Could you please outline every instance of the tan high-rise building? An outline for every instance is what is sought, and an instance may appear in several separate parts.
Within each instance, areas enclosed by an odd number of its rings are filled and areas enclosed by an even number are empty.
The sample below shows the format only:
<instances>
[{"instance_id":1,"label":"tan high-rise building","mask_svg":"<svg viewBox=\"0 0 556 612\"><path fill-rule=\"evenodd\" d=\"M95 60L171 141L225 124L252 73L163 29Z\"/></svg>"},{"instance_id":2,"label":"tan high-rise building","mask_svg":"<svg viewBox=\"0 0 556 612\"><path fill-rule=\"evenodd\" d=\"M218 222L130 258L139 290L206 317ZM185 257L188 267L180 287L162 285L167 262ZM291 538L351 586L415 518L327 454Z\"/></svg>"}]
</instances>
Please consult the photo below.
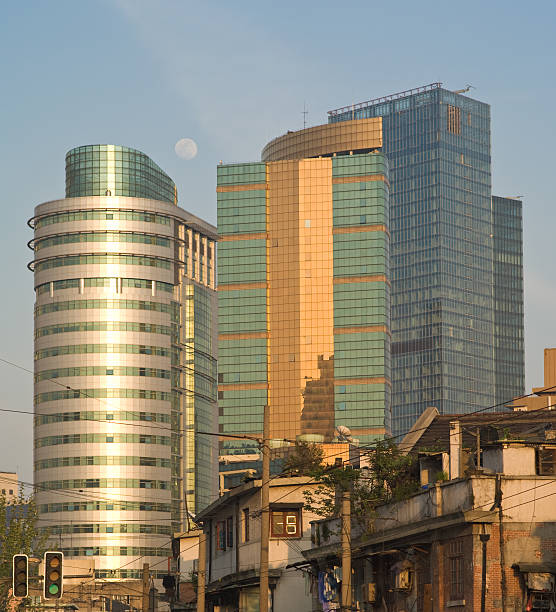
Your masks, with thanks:
<instances>
[{"instance_id":1,"label":"tan high-rise building","mask_svg":"<svg viewBox=\"0 0 556 612\"><path fill-rule=\"evenodd\" d=\"M332 441L337 426L349 427L353 436L366 442L382 437L390 428L390 376L388 164L380 149L382 143L381 118L318 126L287 134L270 142L263 151L261 163L218 166L219 294L219 390L220 432L229 433L261 432L263 406L270 405L272 439ZM234 453L250 444L224 440L223 447Z\"/></svg>"},{"instance_id":2,"label":"tan high-rise building","mask_svg":"<svg viewBox=\"0 0 556 612\"><path fill-rule=\"evenodd\" d=\"M19 489L18 478L17 473L13 472L0 472L0 494L5 497L7 503L10 503L17 499L19 495Z\"/></svg>"},{"instance_id":3,"label":"tan high-rise building","mask_svg":"<svg viewBox=\"0 0 556 612\"><path fill-rule=\"evenodd\" d=\"M149 563L158 574L165 573L172 532L188 529L188 516L209 504L217 494L217 450L212 436L198 434L216 430L215 228L177 206L176 188L169 176L142 152L117 145L94 145L75 148L66 155L66 198L38 204L30 224L34 229L32 264L35 290L35 385L34 470L40 525L48 527L56 545L70 558L95 560L98 578L141 578L143 563Z\"/></svg>"}]
</instances>

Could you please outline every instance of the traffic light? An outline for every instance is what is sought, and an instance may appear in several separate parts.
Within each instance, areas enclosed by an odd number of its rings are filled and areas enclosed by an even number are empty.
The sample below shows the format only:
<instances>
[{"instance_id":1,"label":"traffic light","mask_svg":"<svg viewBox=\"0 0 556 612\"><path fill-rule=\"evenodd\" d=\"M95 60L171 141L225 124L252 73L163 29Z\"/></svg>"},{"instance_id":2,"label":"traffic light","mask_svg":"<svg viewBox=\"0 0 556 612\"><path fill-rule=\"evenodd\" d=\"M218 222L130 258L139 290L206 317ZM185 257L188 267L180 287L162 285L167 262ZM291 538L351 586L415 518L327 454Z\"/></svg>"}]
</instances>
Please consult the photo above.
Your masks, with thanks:
<instances>
[{"instance_id":1,"label":"traffic light","mask_svg":"<svg viewBox=\"0 0 556 612\"><path fill-rule=\"evenodd\" d=\"M12 591L13 595L15 597L26 597L28 594L28 557L24 554L13 555Z\"/></svg>"},{"instance_id":2,"label":"traffic light","mask_svg":"<svg viewBox=\"0 0 556 612\"><path fill-rule=\"evenodd\" d=\"M63 552L51 552L44 553L44 599L59 599L62 597L63 589Z\"/></svg>"}]
</instances>

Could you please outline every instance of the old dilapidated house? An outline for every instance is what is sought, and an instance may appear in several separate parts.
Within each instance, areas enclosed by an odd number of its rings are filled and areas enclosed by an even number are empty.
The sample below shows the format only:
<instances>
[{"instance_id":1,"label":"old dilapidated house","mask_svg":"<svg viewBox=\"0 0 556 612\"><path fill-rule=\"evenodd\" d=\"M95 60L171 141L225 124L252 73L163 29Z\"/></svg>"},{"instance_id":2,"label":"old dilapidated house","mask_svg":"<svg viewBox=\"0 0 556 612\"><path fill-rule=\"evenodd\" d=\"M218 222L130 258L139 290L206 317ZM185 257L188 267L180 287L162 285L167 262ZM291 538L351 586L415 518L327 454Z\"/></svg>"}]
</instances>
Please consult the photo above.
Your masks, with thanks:
<instances>
[{"instance_id":1,"label":"old dilapidated house","mask_svg":"<svg viewBox=\"0 0 556 612\"><path fill-rule=\"evenodd\" d=\"M352 520L352 578L354 609L415 612L429 612L452 609L456 612L486 611L552 610L556 608L555 584L556 572L556 448L552 424L556 417L552 411L461 416L441 416L432 408L414 427L400 446L419 457L421 490L407 499L378 507L369 521ZM318 586L313 599L313 610L338 609L339 583L336 579L341 572L339 518L331 518L312 522L312 548L303 554Z\"/></svg>"}]
</instances>

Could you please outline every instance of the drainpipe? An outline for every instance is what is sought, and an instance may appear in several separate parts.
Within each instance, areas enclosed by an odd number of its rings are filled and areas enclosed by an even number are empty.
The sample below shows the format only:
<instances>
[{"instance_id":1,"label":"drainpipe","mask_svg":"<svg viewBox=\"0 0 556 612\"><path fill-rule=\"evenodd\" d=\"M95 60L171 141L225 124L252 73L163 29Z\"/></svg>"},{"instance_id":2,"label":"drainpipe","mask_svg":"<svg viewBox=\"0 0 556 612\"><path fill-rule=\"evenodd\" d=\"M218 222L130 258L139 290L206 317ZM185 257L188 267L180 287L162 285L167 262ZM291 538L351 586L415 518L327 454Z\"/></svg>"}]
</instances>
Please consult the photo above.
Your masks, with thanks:
<instances>
[{"instance_id":1,"label":"drainpipe","mask_svg":"<svg viewBox=\"0 0 556 612\"><path fill-rule=\"evenodd\" d=\"M237 500L235 506L235 571L238 572L240 571L240 550L239 548L241 539L240 536L241 525L240 520L240 515L239 500Z\"/></svg>"},{"instance_id":2,"label":"drainpipe","mask_svg":"<svg viewBox=\"0 0 556 612\"><path fill-rule=\"evenodd\" d=\"M481 592L481 612L486 612L486 588L487 566L487 543L490 539L490 535L486 533L482 533L479 537L482 544L482 569Z\"/></svg>"},{"instance_id":3,"label":"drainpipe","mask_svg":"<svg viewBox=\"0 0 556 612\"><path fill-rule=\"evenodd\" d=\"M502 606L502 612L506 612L507 608L507 584L505 562L504 533L504 528L502 504L502 474L496 474L495 505L498 509L499 529L499 552L501 571L501 584Z\"/></svg>"},{"instance_id":4,"label":"drainpipe","mask_svg":"<svg viewBox=\"0 0 556 612\"><path fill-rule=\"evenodd\" d=\"M208 537L207 535L208 543L208 571L207 584L212 581L212 568L213 546L213 522L211 518L209 521Z\"/></svg>"}]
</instances>

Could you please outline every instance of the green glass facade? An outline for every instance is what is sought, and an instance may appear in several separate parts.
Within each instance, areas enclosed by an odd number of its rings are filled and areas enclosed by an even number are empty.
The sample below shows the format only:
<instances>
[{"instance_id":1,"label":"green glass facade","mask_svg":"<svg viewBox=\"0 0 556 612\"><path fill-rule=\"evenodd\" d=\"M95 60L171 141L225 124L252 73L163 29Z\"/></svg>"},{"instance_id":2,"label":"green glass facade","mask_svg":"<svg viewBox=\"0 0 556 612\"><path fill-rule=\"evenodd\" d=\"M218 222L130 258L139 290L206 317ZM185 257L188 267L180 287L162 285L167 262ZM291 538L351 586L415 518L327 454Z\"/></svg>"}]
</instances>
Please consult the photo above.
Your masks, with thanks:
<instances>
[{"instance_id":1,"label":"green glass facade","mask_svg":"<svg viewBox=\"0 0 556 612\"><path fill-rule=\"evenodd\" d=\"M497 404L506 404L508 399L523 395L525 391L524 370L524 338L523 334L524 322L523 299L522 202L515 199L493 196L492 203L494 261L494 348Z\"/></svg>"},{"instance_id":2,"label":"green glass facade","mask_svg":"<svg viewBox=\"0 0 556 612\"><path fill-rule=\"evenodd\" d=\"M263 409L268 400L267 381L267 357L268 343L266 338L251 340L223 339L223 335L266 334L267 324L267 293L264 287L251 288L244 287L240 289L223 290L218 292L218 380L219 432L228 434L257 433L262 431ZM217 226L220 237L266 233L266 165L262 163L219 165L217 169L217 187L256 185L260 188L217 193ZM220 241L219 247L217 275L219 287L248 282L266 283L266 242L264 238L249 240ZM220 453L233 454L256 452L258 446L255 441L242 440L222 440ZM241 382L250 378L251 388L240 388ZM237 384L238 388L229 388L229 384ZM253 388L257 384L265 388Z\"/></svg>"},{"instance_id":3,"label":"green glass facade","mask_svg":"<svg viewBox=\"0 0 556 612\"><path fill-rule=\"evenodd\" d=\"M390 430L390 353L389 206L388 161L381 153L336 156L327 160L313 160L225 165L217 167L219 251L218 272L218 315L219 349L218 378L219 429L224 434L253 434L262 432L264 404L271 406L271 437L332 441L336 425L348 426L360 442L371 442ZM222 439L221 454L256 453L257 444L251 441ZM307 182L293 198L273 192L274 186L302 175ZM316 285L330 287L330 293L324 291L325 311L317 310ZM286 348L283 331L295 327L294 338ZM235 462L221 468L225 470L241 469ZM285 290L281 289L282 276L288 276ZM290 269L281 274L282 260ZM317 204L306 203L315 196ZM310 237L304 235L319 226ZM281 394L280 387L291 387ZM328 345L328 351L318 349Z\"/></svg>"},{"instance_id":4,"label":"green glass facade","mask_svg":"<svg viewBox=\"0 0 556 612\"><path fill-rule=\"evenodd\" d=\"M389 162L384 154L372 154L335 156L332 161L333 195L333 227L338 229L371 226L382 227L381 231L339 233L333 235L333 279L349 279L351 282L334 284L334 328L336 332L348 329L353 333L335 333L333 358L335 426L344 425L354 432L364 429L391 432L391 360L390 311L390 211ZM377 433L359 433L355 436L363 443L369 443L384 436ZM368 177L383 176L385 181L356 181L357 177ZM384 331L354 331L370 327L383 328ZM334 183L334 179L347 179L354 182ZM383 279L368 282L368 275ZM384 381L370 383L371 379Z\"/></svg>"},{"instance_id":5,"label":"green glass facade","mask_svg":"<svg viewBox=\"0 0 556 612\"><path fill-rule=\"evenodd\" d=\"M394 433L400 434L408 430L426 407L435 406L442 413L466 413L492 406L502 395L506 401L521 390L523 375L523 344L514 344L511 370L505 371L508 362L495 345L502 347L523 336L523 323L519 316L508 319L494 303L508 299L508 287L497 263L500 241L493 240L497 222L492 219L491 193L490 107L486 104L444 89L438 84L329 112L329 123L382 116L384 152L390 161L392 255L392 360ZM522 293L516 292L511 299L516 312L522 307ZM522 238L515 234L511 247L516 258Z\"/></svg>"},{"instance_id":6,"label":"green glass facade","mask_svg":"<svg viewBox=\"0 0 556 612\"><path fill-rule=\"evenodd\" d=\"M146 155L138 150L116 145L88 145L71 149L66 156L66 197L103 196L125 196L158 200L177 204L177 192L174 182L161 168Z\"/></svg>"},{"instance_id":7,"label":"green glass facade","mask_svg":"<svg viewBox=\"0 0 556 612\"><path fill-rule=\"evenodd\" d=\"M180 430L200 432L216 433L217 378L216 297L214 289L190 281L185 288L186 295L184 312L187 323L182 325L181 337L180 341L182 345L181 358L174 371L173 385L181 387L182 407L174 397L172 409L172 421L174 426L182 419ZM174 460L186 470L183 476L185 498L188 502L186 510L195 514L214 501L216 469L215 460L217 451L213 435L196 435L192 438L187 438L182 435L176 439L181 441L182 447L181 451L175 454ZM190 457L188 462L183 462L182 456Z\"/></svg>"}]
</instances>

